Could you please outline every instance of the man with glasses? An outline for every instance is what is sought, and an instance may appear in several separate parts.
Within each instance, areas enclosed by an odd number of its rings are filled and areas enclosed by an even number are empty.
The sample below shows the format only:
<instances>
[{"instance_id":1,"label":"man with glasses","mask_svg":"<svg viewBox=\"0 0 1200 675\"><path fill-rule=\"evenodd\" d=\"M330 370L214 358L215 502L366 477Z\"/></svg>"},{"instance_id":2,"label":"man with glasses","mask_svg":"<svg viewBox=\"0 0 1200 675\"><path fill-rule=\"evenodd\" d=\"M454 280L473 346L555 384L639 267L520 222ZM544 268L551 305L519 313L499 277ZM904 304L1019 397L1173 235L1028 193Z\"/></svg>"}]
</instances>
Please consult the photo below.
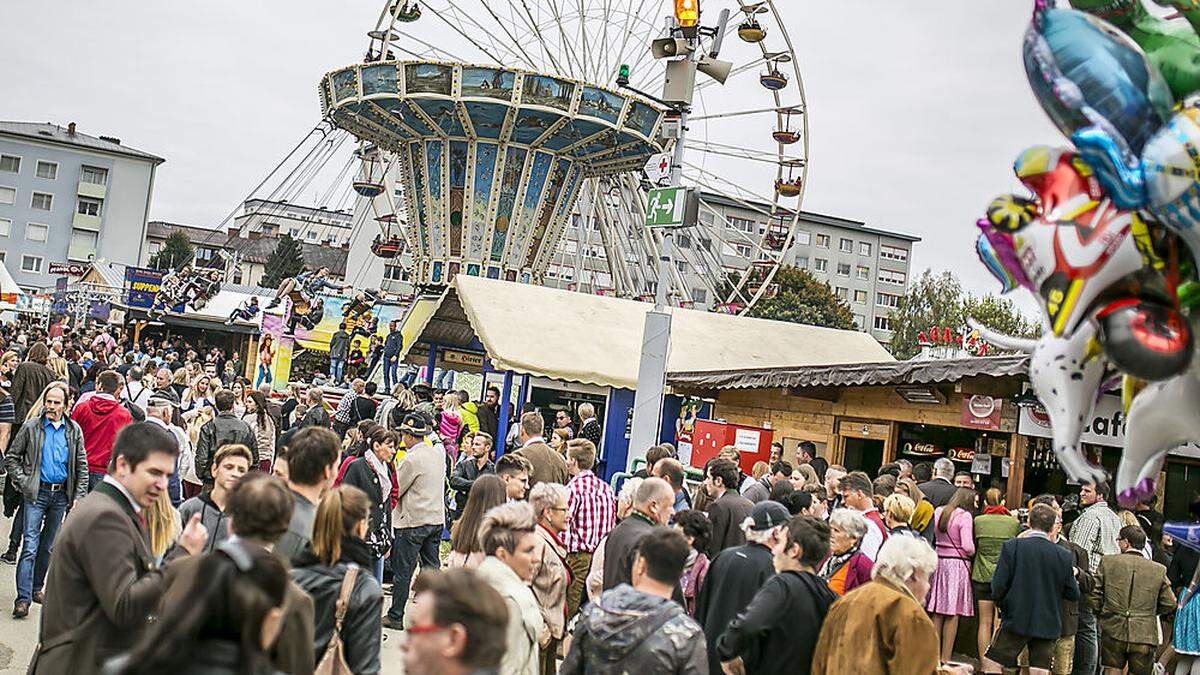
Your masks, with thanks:
<instances>
[{"instance_id":1,"label":"man with glasses","mask_svg":"<svg viewBox=\"0 0 1200 675\"><path fill-rule=\"evenodd\" d=\"M572 426L570 414L565 410L557 410L555 418L555 429L566 429L568 441L574 437L574 430Z\"/></svg>"},{"instance_id":2,"label":"man with glasses","mask_svg":"<svg viewBox=\"0 0 1200 675\"><path fill-rule=\"evenodd\" d=\"M416 581L414 588L416 595L411 612L412 625L406 629L407 639L400 645L404 657L404 671L410 675L466 675L470 673L497 672L506 647L507 606L501 596L471 570L453 569L439 572L423 572Z\"/></svg>"}]
</instances>

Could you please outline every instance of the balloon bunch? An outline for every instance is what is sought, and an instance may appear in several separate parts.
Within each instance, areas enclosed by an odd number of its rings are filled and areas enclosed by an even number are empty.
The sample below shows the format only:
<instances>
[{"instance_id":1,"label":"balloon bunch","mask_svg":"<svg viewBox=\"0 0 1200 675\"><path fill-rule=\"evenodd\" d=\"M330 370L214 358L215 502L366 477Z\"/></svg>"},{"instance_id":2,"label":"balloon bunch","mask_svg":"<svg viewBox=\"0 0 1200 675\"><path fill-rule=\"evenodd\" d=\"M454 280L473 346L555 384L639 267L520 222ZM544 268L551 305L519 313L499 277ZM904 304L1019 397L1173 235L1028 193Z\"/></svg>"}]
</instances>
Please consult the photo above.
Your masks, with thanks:
<instances>
[{"instance_id":1,"label":"balloon bunch","mask_svg":"<svg viewBox=\"0 0 1200 675\"><path fill-rule=\"evenodd\" d=\"M1103 479L1105 470L1088 463L1080 449L1080 436L1098 397L1119 380L1127 414L1125 446L1116 478L1117 498L1128 506L1152 494L1167 450L1200 438L1200 360L1194 363L1195 333L1200 317L1200 284L1196 283L1196 260L1200 260L1200 101L1200 11L1197 0L1172 0L1178 15L1165 19L1148 12L1140 0L1070 0L1074 8L1057 8L1046 0L1037 0L1023 46L1024 66L1036 99L1073 147L1034 146L1019 154L1013 170L1030 195L1001 195L989 205L976 246L979 257L1007 292L1023 287L1032 293L1041 307L1046 331L1038 340L1014 339L979 326L984 337L998 346L1031 352L1030 380L1050 418L1055 452L1064 470L1075 480Z\"/></svg>"}]
</instances>

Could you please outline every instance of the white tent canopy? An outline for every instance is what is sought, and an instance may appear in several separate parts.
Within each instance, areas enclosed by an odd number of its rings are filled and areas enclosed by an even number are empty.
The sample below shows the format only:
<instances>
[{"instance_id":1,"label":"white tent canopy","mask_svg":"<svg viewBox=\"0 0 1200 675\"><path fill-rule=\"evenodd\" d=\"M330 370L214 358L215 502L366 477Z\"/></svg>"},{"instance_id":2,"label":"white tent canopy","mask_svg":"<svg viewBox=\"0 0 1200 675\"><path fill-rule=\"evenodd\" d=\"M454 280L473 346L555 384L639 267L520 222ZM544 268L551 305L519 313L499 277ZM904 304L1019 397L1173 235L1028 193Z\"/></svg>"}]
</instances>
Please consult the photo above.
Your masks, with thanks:
<instances>
[{"instance_id":1,"label":"white tent canopy","mask_svg":"<svg viewBox=\"0 0 1200 675\"><path fill-rule=\"evenodd\" d=\"M0 309L15 309L18 297L23 293L7 269L5 265L0 264Z\"/></svg>"},{"instance_id":2,"label":"white tent canopy","mask_svg":"<svg viewBox=\"0 0 1200 675\"><path fill-rule=\"evenodd\" d=\"M426 340L447 344L439 335L455 332L438 325L440 318L448 324L464 313L470 330L485 348L495 368L556 379L629 389L636 388L645 313L652 307L647 303L457 274L434 315L422 330ZM874 338L865 333L674 308L671 350L668 359L668 371L756 368L803 365L828 365L888 361L893 358Z\"/></svg>"}]
</instances>

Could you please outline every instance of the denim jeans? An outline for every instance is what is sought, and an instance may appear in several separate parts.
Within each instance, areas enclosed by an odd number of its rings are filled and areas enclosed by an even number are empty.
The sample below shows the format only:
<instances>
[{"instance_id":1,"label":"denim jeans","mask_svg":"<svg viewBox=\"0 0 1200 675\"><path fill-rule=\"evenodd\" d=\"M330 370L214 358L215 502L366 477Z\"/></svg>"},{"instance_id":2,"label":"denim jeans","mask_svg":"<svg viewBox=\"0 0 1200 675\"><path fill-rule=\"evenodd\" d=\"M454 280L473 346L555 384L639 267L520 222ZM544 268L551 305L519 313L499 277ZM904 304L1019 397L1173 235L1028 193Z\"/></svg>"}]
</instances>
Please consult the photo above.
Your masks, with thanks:
<instances>
[{"instance_id":1,"label":"denim jeans","mask_svg":"<svg viewBox=\"0 0 1200 675\"><path fill-rule=\"evenodd\" d=\"M1075 638L1075 646L1073 675L1096 675L1099 658L1099 640L1097 620L1086 599L1081 599L1079 605L1079 619L1077 632Z\"/></svg>"},{"instance_id":2,"label":"denim jeans","mask_svg":"<svg viewBox=\"0 0 1200 675\"><path fill-rule=\"evenodd\" d=\"M384 388L385 392L391 392L393 384L400 382L399 363L398 355L394 355L390 356L385 354L382 358L383 364L383 374Z\"/></svg>"},{"instance_id":3,"label":"denim jeans","mask_svg":"<svg viewBox=\"0 0 1200 675\"><path fill-rule=\"evenodd\" d=\"M23 501L24 523L23 545L16 573L17 600L31 602L33 591L42 590L55 538L68 508L66 488L52 491L43 485L39 490L36 502Z\"/></svg>"},{"instance_id":4,"label":"denim jeans","mask_svg":"<svg viewBox=\"0 0 1200 675\"><path fill-rule=\"evenodd\" d=\"M330 357L330 370L329 372L332 383L338 383L342 381L344 374L346 360L343 358Z\"/></svg>"},{"instance_id":5,"label":"denim jeans","mask_svg":"<svg viewBox=\"0 0 1200 675\"><path fill-rule=\"evenodd\" d=\"M438 372L434 386L437 389L449 389L454 386L455 378L455 371L448 369L443 369Z\"/></svg>"},{"instance_id":6,"label":"denim jeans","mask_svg":"<svg viewBox=\"0 0 1200 675\"><path fill-rule=\"evenodd\" d=\"M378 582L382 585L383 579L385 558L381 556L376 558L375 557L372 572Z\"/></svg>"},{"instance_id":7,"label":"denim jeans","mask_svg":"<svg viewBox=\"0 0 1200 675\"><path fill-rule=\"evenodd\" d=\"M405 607L408 599L411 582L419 560L420 566L423 570L437 570L440 566L439 548L443 526L439 524L395 529L395 540L392 547L392 571L393 575L392 596L392 603L387 613L387 617L398 622L403 620Z\"/></svg>"}]
</instances>

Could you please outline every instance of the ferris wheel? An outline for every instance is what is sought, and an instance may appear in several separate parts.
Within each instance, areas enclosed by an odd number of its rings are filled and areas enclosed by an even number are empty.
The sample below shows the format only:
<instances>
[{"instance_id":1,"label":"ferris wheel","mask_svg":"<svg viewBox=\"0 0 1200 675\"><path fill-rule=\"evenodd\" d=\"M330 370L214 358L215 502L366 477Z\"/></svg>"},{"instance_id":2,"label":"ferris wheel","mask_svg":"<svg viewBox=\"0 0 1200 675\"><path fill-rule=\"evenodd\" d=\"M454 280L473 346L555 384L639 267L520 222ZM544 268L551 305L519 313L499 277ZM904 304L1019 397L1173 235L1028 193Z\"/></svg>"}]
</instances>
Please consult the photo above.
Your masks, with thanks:
<instances>
[{"instance_id":1,"label":"ferris wheel","mask_svg":"<svg viewBox=\"0 0 1200 675\"><path fill-rule=\"evenodd\" d=\"M418 284L441 284L462 273L544 284L549 266L574 264L573 280L595 292L644 299L652 297L663 236L643 226L647 191L655 184L646 164L671 153L677 140L668 130L679 115L655 100L668 71L650 52L651 41L669 34L675 0L390 0L370 33L364 62L329 72L319 86L325 119L358 139L360 170L353 189L372 203L371 214L381 229L372 249L381 258L408 257ZM699 192L699 222L683 231L689 245L674 247L668 298L674 305L693 306L695 288L704 288L715 310L740 314L775 291L774 276L786 259L798 226L808 164L808 124L800 69L787 28L774 0L703 0L699 21L721 37L720 57L728 69L697 81L681 166L685 183ZM567 226L575 226L574 262L560 247ZM627 88L617 87L617 72L628 78ZM595 254L590 266L582 251Z\"/></svg>"}]
</instances>

